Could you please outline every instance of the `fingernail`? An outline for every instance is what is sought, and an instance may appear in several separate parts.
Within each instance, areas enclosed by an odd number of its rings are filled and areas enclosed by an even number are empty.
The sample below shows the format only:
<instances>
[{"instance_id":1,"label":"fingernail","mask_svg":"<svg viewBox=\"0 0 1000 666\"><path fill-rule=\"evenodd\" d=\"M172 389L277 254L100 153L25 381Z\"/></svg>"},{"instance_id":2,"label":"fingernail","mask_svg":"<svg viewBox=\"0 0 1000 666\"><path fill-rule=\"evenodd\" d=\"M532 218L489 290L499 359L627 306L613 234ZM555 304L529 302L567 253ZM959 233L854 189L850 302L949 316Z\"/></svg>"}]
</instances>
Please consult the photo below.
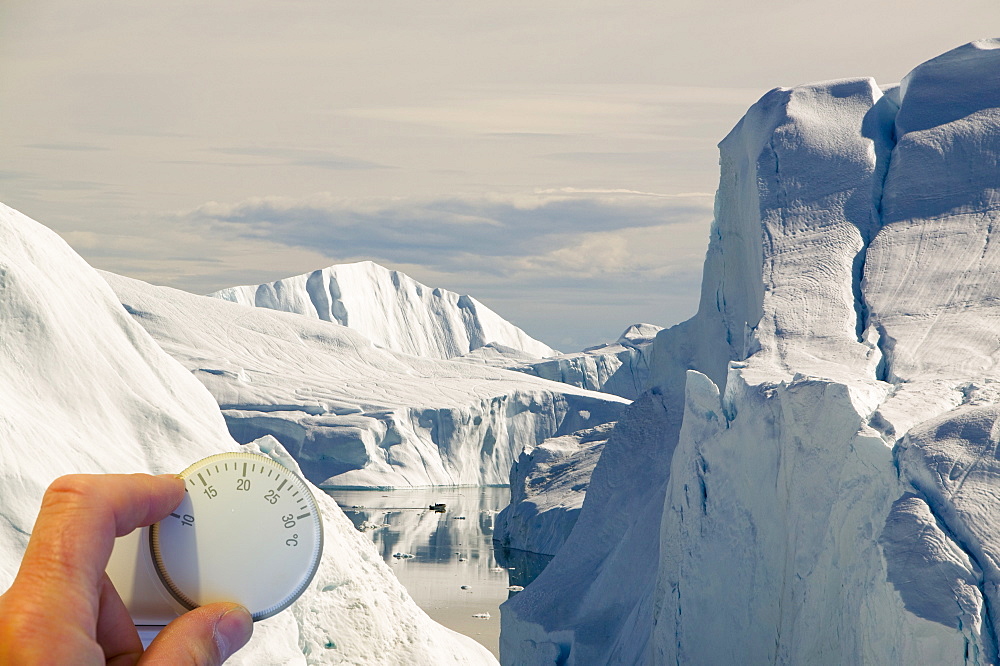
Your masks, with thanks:
<instances>
[{"instance_id":1,"label":"fingernail","mask_svg":"<svg viewBox=\"0 0 1000 666\"><path fill-rule=\"evenodd\" d=\"M227 659L249 641L253 631L253 623L251 615L247 609L242 606L236 606L224 614L216 624L215 633L216 643L223 661Z\"/></svg>"}]
</instances>

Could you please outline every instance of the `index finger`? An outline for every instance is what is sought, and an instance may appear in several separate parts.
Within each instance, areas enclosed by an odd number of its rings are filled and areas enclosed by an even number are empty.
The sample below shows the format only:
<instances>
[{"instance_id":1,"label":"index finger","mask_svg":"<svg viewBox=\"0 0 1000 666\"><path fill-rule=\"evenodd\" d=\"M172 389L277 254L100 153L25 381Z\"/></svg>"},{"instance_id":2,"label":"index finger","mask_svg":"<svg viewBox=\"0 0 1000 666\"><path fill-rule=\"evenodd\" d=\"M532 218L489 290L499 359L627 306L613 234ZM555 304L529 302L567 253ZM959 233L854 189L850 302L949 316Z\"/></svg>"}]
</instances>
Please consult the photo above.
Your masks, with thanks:
<instances>
[{"instance_id":1,"label":"index finger","mask_svg":"<svg viewBox=\"0 0 1000 666\"><path fill-rule=\"evenodd\" d=\"M32 581L36 584L33 596L52 596L50 608L65 607L67 602L89 605L90 609L76 608L73 612L90 612L96 621L99 585L112 550L115 537L127 534L137 527L148 525L163 518L180 503L184 495L183 481L170 475L158 476L135 474L131 475L72 475L61 477L52 483L47 490L15 583Z\"/></svg>"}]
</instances>

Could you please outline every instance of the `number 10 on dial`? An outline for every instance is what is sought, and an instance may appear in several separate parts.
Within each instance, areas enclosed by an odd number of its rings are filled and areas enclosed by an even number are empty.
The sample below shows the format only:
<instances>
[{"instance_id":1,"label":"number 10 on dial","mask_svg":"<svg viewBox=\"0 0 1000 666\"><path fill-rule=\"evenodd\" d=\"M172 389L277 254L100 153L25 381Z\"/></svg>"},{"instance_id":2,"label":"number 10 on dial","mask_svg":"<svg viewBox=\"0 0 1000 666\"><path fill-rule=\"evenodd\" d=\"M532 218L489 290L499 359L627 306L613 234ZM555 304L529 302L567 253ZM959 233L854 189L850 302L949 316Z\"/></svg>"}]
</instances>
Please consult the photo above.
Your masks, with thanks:
<instances>
[{"instance_id":1,"label":"number 10 on dial","mask_svg":"<svg viewBox=\"0 0 1000 666\"><path fill-rule=\"evenodd\" d=\"M292 472L267 457L251 453L235 452L210 456L181 472L187 491L184 499L174 512L150 528L150 549L156 573L170 594L188 609L219 601L238 602L248 607L255 621L269 617L289 606L306 588L314 575L322 553L323 542L322 525L317 505L305 482Z\"/></svg>"}]
</instances>

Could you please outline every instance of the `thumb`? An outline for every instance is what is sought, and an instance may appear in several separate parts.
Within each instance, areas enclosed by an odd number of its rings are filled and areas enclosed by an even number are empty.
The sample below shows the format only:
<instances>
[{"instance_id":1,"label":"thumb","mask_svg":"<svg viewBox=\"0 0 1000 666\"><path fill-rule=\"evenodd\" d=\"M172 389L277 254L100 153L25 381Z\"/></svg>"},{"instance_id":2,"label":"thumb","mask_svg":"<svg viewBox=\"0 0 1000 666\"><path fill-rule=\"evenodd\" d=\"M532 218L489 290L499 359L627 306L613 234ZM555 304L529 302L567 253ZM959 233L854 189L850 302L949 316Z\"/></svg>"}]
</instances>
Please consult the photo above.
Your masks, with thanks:
<instances>
[{"instance_id":1,"label":"thumb","mask_svg":"<svg viewBox=\"0 0 1000 666\"><path fill-rule=\"evenodd\" d=\"M232 603L213 603L188 612L169 623L152 642L138 663L144 666L162 664L167 665L218 666L248 642L253 632L253 623L250 613L242 606Z\"/></svg>"}]
</instances>

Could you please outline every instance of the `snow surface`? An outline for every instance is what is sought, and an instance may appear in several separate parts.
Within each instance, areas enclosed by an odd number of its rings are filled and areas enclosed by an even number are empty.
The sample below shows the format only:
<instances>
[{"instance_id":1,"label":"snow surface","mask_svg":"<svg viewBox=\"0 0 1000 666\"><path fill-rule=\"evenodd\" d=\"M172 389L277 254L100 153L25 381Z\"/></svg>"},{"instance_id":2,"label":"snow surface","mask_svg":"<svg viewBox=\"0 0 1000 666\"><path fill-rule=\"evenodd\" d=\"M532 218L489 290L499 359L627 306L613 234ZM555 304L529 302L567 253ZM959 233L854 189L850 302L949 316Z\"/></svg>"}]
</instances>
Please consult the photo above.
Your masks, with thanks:
<instances>
[{"instance_id":1,"label":"snow surface","mask_svg":"<svg viewBox=\"0 0 1000 666\"><path fill-rule=\"evenodd\" d=\"M594 428L546 440L536 447L525 447L510 471L511 502L496 518L493 539L504 547L553 556L563 544L576 522L595 466L603 450L614 423L607 423Z\"/></svg>"},{"instance_id":2,"label":"snow surface","mask_svg":"<svg viewBox=\"0 0 1000 666\"><path fill-rule=\"evenodd\" d=\"M141 472L176 472L203 456L237 449L210 393L181 365L169 357L125 311L105 281L52 232L10 208L0 205L0 488L0 589L6 589L15 575L45 488L57 476L68 473ZM388 567L332 500L313 488L324 515L326 547L320 568L306 593L288 611L256 624L253 640L230 663L261 664L340 663L375 664L496 664L490 653L474 641L435 624L413 603ZM272 442L264 442L278 460L283 457Z\"/></svg>"},{"instance_id":3,"label":"snow surface","mask_svg":"<svg viewBox=\"0 0 1000 666\"><path fill-rule=\"evenodd\" d=\"M123 305L168 353L190 370L214 395L236 440L243 443L271 434L289 450L309 480L327 487L411 487L441 485L506 485L513 462L524 447L537 445L547 438L615 420L628 400L482 365L413 356L378 347L355 330L302 315L240 305L104 273Z\"/></svg>"},{"instance_id":4,"label":"snow surface","mask_svg":"<svg viewBox=\"0 0 1000 666\"><path fill-rule=\"evenodd\" d=\"M1000 191L1000 40L985 40L960 47L916 68L899 85L880 90L871 79L848 79L771 91L753 106L721 144L721 175L698 315L658 335L652 351L651 389L623 414L598 463L576 527L541 576L502 607L501 660L505 663L997 663L996 615L1000 548L1000 475L995 455L1000 431L997 300L998 235L993 235Z\"/></svg>"},{"instance_id":5,"label":"snow surface","mask_svg":"<svg viewBox=\"0 0 1000 666\"><path fill-rule=\"evenodd\" d=\"M296 313L349 327L359 332L380 347L409 354L434 358L450 358L462 355L490 343L495 343L523 351L539 359L558 353L508 322L474 298L438 288L430 288L400 272L367 261L351 264L338 265L260 285L230 287L210 295L244 305Z\"/></svg>"}]
</instances>

